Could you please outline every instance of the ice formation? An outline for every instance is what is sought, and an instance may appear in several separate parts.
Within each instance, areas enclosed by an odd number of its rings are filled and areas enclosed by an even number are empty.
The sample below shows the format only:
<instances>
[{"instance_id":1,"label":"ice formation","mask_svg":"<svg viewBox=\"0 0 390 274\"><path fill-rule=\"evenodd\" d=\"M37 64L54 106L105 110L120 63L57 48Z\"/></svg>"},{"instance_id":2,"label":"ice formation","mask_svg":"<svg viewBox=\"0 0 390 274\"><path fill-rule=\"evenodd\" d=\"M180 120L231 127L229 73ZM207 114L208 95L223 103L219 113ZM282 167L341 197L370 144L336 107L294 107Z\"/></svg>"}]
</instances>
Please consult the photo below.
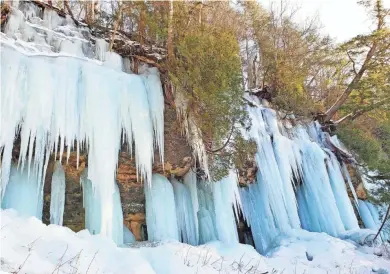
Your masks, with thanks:
<instances>
[{"instance_id":1,"label":"ice formation","mask_svg":"<svg viewBox=\"0 0 390 274\"><path fill-rule=\"evenodd\" d=\"M80 183L82 187L83 191L83 205L85 209L85 227L89 230L91 234L101 234L105 235L102 229L103 224L101 221L102 215L100 210L108 210L103 208L101 198L97 194L93 186L94 185L88 177L89 170L87 167L82 173L80 177ZM109 209L113 211L109 214L113 217L110 219L111 223L110 226L112 229L112 235L111 239L117 244L119 245L123 244L124 239L123 222L123 214L118 185L114 182L115 192L110 195L113 202L113 206Z\"/></svg>"},{"instance_id":2,"label":"ice formation","mask_svg":"<svg viewBox=\"0 0 390 274\"><path fill-rule=\"evenodd\" d=\"M175 198L176 211L177 221L179 236L182 242L194 245L198 245L198 237L196 229L194 213L193 205L190 191L188 187L184 184L178 181L174 178L171 178L171 182L173 186L174 194Z\"/></svg>"},{"instance_id":3,"label":"ice formation","mask_svg":"<svg viewBox=\"0 0 390 274\"><path fill-rule=\"evenodd\" d=\"M366 228L373 229L371 230L376 230L378 229L380 224L379 221L378 212L377 210L370 202L362 200L359 200L359 207L360 215Z\"/></svg>"},{"instance_id":4,"label":"ice formation","mask_svg":"<svg viewBox=\"0 0 390 274\"><path fill-rule=\"evenodd\" d=\"M56 162L54 166L54 170L52 178L51 186L50 209L50 224L62 225L63 221L64 208L65 204L65 190L66 186L65 181L65 174L64 170L62 166L59 162Z\"/></svg>"},{"instance_id":5,"label":"ice formation","mask_svg":"<svg viewBox=\"0 0 390 274\"><path fill-rule=\"evenodd\" d=\"M199 231L199 244L203 244L212 241L217 240L217 234L215 220L215 211L213 199L213 194L212 185L204 181L198 182L198 191L199 209L198 213Z\"/></svg>"},{"instance_id":6,"label":"ice formation","mask_svg":"<svg viewBox=\"0 0 390 274\"><path fill-rule=\"evenodd\" d=\"M106 195L115 192L114 179L123 128L125 135L122 140L127 141L130 152L134 152L136 159L137 173L150 185L154 152L153 143L156 142L162 149L163 132L161 128L163 121L161 100L153 101L148 98L148 94L155 96L161 91L161 85L155 82L159 75L155 74L147 85L142 76L120 72L121 58L113 54L106 55L105 66L69 57L29 56L4 45L1 50L1 78L9 80L1 82L1 112L2 126L0 144L4 151L2 159L2 196L7 185L11 160L11 153L15 134L20 130L21 144L19 162L22 169L26 166L28 171L33 167L41 182L45 173L50 153L59 153L60 162L64 153L69 157L70 150L88 150L89 166L88 178L93 182L94 193L100 195L102 232L109 237L113 236L112 220L113 204L112 195ZM154 122L150 114L154 113ZM136 144L133 150L132 143Z\"/></svg>"},{"instance_id":7,"label":"ice formation","mask_svg":"<svg viewBox=\"0 0 390 274\"><path fill-rule=\"evenodd\" d=\"M42 217L43 203L43 187L38 177L36 169L32 169L30 175L27 168L21 169L13 165L12 165L10 169L10 175L9 180L4 196L2 200L1 207L4 209L12 208L16 210L21 214L27 216L33 216L39 219L43 218Z\"/></svg>"},{"instance_id":8,"label":"ice formation","mask_svg":"<svg viewBox=\"0 0 390 274\"><path fill-rule=\"evenodd\" d=\"M328 173L331 185L338 209L342 220L344 224L344 229L349 230L358 229L359 227L358 222L356 217L350 200L347 193L346 187L342 173L342 169L336 157L333 153L329 152L328 153L329 156L327 160Z\"/></svg>"},{"instance_id":9,"label":"ice formation","mask_svg":"<svg viewBox=\"0 0 390 274\"><path fill-rule=\"evenodd\" d=\"M266 253L278 235L283 234L289 235L293 229L302 228L310 231L325 232L333 236L339 236L346 230L358 229L357 219L347 193L343 173L348 181L348 176L336 157L324 141L325 137L318 123L311 123L306 126L299 124L294 126L283 124L278 120L276 112L257 103L257 107L248 107L248 112L253 124L248 137L256 141L258 150L256 156L256 160L258 168L256 183L240 189L243 216L250 228L257 250L262 253Z\"/></svg>"},{"instance_id":10,"label":"ice formation","mask_svg":"<svg viewBox=\"0 0 390 274\"><path fill-rule=\"evenodd\" d=\"M219 240L225 243L238 243L238 239L237 228L236 220L238 220L239 209L241 209L241 204L238 189L237 182L237 178L235 174L230 174L229 176L217 182L213 183L213 198L215 213L215 222L218 240Z\"/></svg>"},{"instance_id":11,"label":"ice formation","mask_svg":"<svg viewBox=\"0 0 390 274\"><path fill-rule=\"evenodd\" d=\"M351 189L355 203L366 227L377 230L379 222L378 209L368 202L358 200L346 167L336 156L335 148L345 150L337 138L326 135L317 122L292 126L278 119L278 113L255 102L256 107L247 107L253 125L247 135L257 143L256 159L258 169L255 183L238 190L236 174L232 173L218 182L210 182L208 159L201 133L192 116L187 113L187 101L181 91L176 91L175 98L178 115L182 120L186 136L200 167L207 175L207 181L201 179L192 171L188 172L180 182L173 178L170 183L163 175L151 174L155 147L160 151L160 162L164 163L164 98L158 69L140 66L140 75L131 74L130 60L108 50L108 42L97 38L93 49L69 18L60 18L56 12L44 9L43 19L34 23L25 21L24 17L35 18L37 11L30 4L23 4L23 11L12 8L1 42L1 78L8 80L1 82L0 134L1 166L0 172L2 208L14 208L23 214L42 218L43 184L49 159L52 154L56 162L52 183L51 223L61 224L64 207L65 183L62 163L68 160L71 152L75 151L78 159L81 152L88 152L88 167L81 176L86 226L91 233L107 235L119 245L134 242L134 237L124 225L118 186L115 181L118 153L125 143L130 153L135 156L137 175L145 183L146 217L149 241L173 239L196 245L218 240L231 244L238 243L236 220L242 216L250 227L255 245L259 252L265 253L272 248L278 238L290 235L301 228L316 232L325 232L333 236L341 236L359 226L346 190L345 181ZM20 137L20 152L17 166L11 163L13 144L15 137ZM325 141L331 140L333 147Z\"/></svg>"},{"instance_id":12,"label":"ice formation","mask_svg":"<svg viewBox=\"0 0 390 274\"><path fill-rule=\"evenodd\" d=\"M198 197L197 182L197 177L196 173L191 170L190 170L184 175L183 182L188 188L190 192L193 209L193 213L195 225L196 239L197 244L199 241L199 223L198 219L199 203Z\"/></svg>"},{"instance_id":13,"label":"ice formation","mask_svg":"<svg viewBox=\"0 0 390 274\"><path fill-rule=\"evenodd\" d=\"M152 185L145 184L144 188L145 192L146 217L148 236L148 240L155 241L171 239L179 241L179 232L177 224L176 210L174 193L172 185L164 176L155 173L152 178Z\"/></svg>"},{"instance_id":14,"label":"ice formation","mask_svg":"<svg viewBox=\"0 0 390 274\"><path fill-rule=\"evenodd\" d=\"M154 130L154 139L160 153L160 159L163 164L164 161L164 102L163 89L162 91L161 81L159 76L159 72L157 68L147 68L144 74L143 74L149 101L152 121Z\"/></svg>"}]
</instances>

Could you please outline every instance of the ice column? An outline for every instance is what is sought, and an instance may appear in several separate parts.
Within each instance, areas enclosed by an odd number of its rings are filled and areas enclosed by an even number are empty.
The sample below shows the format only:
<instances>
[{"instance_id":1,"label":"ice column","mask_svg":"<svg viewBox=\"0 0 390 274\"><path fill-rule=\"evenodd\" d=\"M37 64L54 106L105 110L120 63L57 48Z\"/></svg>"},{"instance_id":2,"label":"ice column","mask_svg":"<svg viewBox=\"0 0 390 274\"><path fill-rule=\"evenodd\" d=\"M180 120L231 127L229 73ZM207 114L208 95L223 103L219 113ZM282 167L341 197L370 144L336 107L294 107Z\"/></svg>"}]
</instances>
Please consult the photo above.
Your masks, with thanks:
<instances>
[{"instance_id":1,"label":"ice column","mask_svg":"<svg viewBox=\"0 0 390 274\"><path fill-rule=\"evenodd\" d=\"M317 144L307 140L300 140L300 148L302 156L303 184L298 188L300 202L299 207L303 206L306 210L300 210L301 214L305 212L309 214L309 216L301 216L301 220L305 219L306 225L302 227L310 231L325 232L333 236L337 236L344 231L344 226L337 207L335 198L333 194L325 164L325 155L322 149ZM305 204L301 204L304 200Z\"/></svg>"},{"instance_id":2,"label":"ice column","mask_svg":"<svg viewBox=\"0 0 390 274\"><path fill-rule=\"evenodd\" d=\"M83 200L85 211L85 227L89 230L91 234L98 234L102 233L102 226L101 217L102 203L100 198L95 191L93 187L93 183L88 178L89 169L88 171L87 167L82 173L80 178L80 182L82 186L83 190ZM111 219L112 235L112 239L115 243L119 245L123 244L124 235L123 234L123 215L121 203L120 198L119 188L115 182L113 182L115 189L114 193L112 195L113 205L112 210L114 211L110 214L114 217Z\"/></svg>"},{"instance_id":3,"label":"ice column","mask_svg":"<svg viewBox=\"0 0 390 274\"><path fill-rule=\"evenodd\" d=\"M146 216L148 239L151 241L158 241L171 239L179 241L179 236L177 222L175 203L175 199L172 184L164 176L157 174L153 174L151 185L145 184L144 191L145 189Z\"/></svg>"},{"instance_id":4,"label":"ice column","mask_svg":"<svg viewBox=\"0 0 390 274\"><path fill-rule=\"evenodd\" d=\"M213 183L213 193L215 213L215 220L217 235L219 240L225 243L238 243L238 237L237 230L236 217L238 220L238 211L241 204L238 191L236 175L231 173L228 177L222 179L221 181Z\"/></svg>"},{"instance_id":5,"label":"ice column","mask_svg":"<svg viewBox=\"0 0 390 274\"><path fill-rule=\"evenodd\" d=\"M187 243L193 245L197 245L198 243L197 238L197 234L194 215L194 211L190 191L187 186L181 183L174 178L170 178L172 183L174 192L176 209L177 222L179 233L179 237L181 238L182 242Z\"/></svg>"},{"instance_id":6,"label":"ice column","mask_svg":"<svg viewBox=\"0 0 390 274\"><path fill-rule=\"evenodd\" d=\"M183 182L188 188L190 192L193 209L194 220L195 224L196 236L196 241L198 244L199 240L199 224L198 219L199 203L198 198L197 181L197 177L196 173L191 170L184 175Z\"/></svg>"},{"instance_id":7,"label":"ice column","mask_svg":"<svg viewBox=\"0 0 390 274\"><path fill-rule=\"evenodd\" d=\"M62 225L63 221L64 208L65 204L65 186L66 188L65 179L65 173L62 166L60 162L56 162L54 166L54 170L52 178L51 188L50 207L50 224Z\"/></svg>"},{"instance_id":8,"label":"ice column","mask_svg":"<svg viewBox=\"0 0 390 274\"><path fill-rule=\"evenodd\" d=\"M163 164L164 160L164 100L163 91L161 83L160 76L159 72L157 68L147 68L144 74L143 74L146 85L151 115L154 131L154 139L157 147L158 147L160 155L160 160Z\"/></svg>"},{"instance_id":9,"label":"ice column","mask_svg":"<svg viewBox=\"0 0 390 274\"><path fill-rule=\"evenodd\" d=\"M262 196L267 195L262 199L268 202L265 206L258 204L262 208L257 209L263 211L266 209L266 211L270 210L272 214L264 212L265 222L274 223L274 228L277 230L267 236L276 234L280 232L285 233L289 232L291 228L290 219L297 219L293 215L289 216L289 210L293 211L294 208L288 208L288 205L293 204L291 193L285 196L285 184L291 184L290 178L283 178L288 180L287 182L283 182L281 175L279 171L278 163L275 158L274 149L272 142L273 137L268 134L266 129L267 125L264 120L262 110L261 108L247 108L252 119L252 127L249 135L256 141L257 146L256 161L259 168L257 175L257 183ZM274 124L271 123L267 126L271 126L270 132L275 134L277 130ZM299 219L293 222L295 223L299 223ZM292 167L283 167L287 169ZM295 206L295 212L297 210Z\"/></svg>"},{"instance_id":10,"label":"ice column","mask_svg":"<svg viewBox=\"0 0 390 274\"><path fill-rule=\"evenodd\" d=\"M32 170L32 174L28 175L28 169L24 168L22 171L15 166L11 166L10 177L1 206L4 209L12 208L18 211L21 215L32 216L39 218L37 219L42 219L43 200L42 198L43 194L41 190L40 182L36 173L34 169Z\"/></svg>"},{"instance_id":11,"label":"ice column","mask_svg":"<svg viewBox=\"0 0 390 274\"><path fill-rule=\"evenodd\" d=\"M331 185L336 202L341 218L344 224L344 229L349 230L358 229L359 227L357 219L347 192L345 184L344 179L341 172L341 167L335 155L331 152L327 150L329 158L327 160L327 169Z\"/></svg>"},{"instance_id":12,"label":"ice column","mask_svg":"<svg viewBox=\"0 0 390 274\"><path fill-rule=\"evenodd\" d=\"M198 183L198 189L199 209L198 213L199 231L199 244L204 244L208 242L217 240L216 221L215 211L214 207L213 194L212 183L209 183L202 181Z\"/></svg>"}]
</instances>

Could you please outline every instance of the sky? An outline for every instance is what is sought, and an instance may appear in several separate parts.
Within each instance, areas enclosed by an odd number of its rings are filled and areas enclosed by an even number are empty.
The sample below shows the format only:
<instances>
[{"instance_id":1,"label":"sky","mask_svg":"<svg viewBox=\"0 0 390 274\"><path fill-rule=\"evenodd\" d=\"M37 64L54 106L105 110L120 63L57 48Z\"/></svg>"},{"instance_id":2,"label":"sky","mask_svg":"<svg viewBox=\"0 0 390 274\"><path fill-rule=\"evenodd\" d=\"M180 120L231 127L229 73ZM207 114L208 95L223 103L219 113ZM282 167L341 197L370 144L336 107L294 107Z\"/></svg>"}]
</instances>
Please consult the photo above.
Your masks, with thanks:
<instances>
[{"instance_id":1,"label":"sky","mask_svg":"<svg viewBox=\"0 0 390 274\"><path fill-rule=\"evenodd\" d=\"M342 42L350 39L358 34L367 33L370 29L371 22L362 6L357 4L357 0L286 0L295 7L301 7L297 17L302 20L308 17L318 16L323 28L322 30L324 34L328 34L338 42ZM280 0L257 0L266 7L270 7L272 2L275 4L280 2ZM384 0L385 7L390 8L390 0Z\"/></svg>"}]
</instances>

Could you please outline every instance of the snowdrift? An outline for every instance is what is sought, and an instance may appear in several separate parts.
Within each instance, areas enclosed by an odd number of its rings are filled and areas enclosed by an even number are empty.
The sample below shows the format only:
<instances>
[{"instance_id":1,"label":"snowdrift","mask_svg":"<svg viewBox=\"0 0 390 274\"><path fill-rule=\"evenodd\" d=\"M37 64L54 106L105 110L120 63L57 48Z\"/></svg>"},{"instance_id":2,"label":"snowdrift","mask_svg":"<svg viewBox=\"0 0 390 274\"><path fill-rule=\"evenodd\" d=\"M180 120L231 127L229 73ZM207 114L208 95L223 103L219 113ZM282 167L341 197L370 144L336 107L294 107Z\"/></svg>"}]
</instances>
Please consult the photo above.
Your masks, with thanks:
<instances>
[{"instance_id":1,"label":"snowdrift","mask_svg":"<svg viewBox=\"0 0 390 274\"><path fill-rule=\"evenodd\" d=\"M60 273L115 273L164 274L215 273L311 273L370 273L387 273L390 269L390 262L373 254L374 248L360 247L352 242L344 241L330 236L324 233L316 233L297 230L293 236L288 238L282 236L279 240L280 246L274 248L266 257L257 253L254 248L248 245L236 244L227 245L220 242L214 242L204 245L195 247L177 242L142 242L129 246L117 247L115 243L107 238L99 235L90 235L86 229L76 234L66 227L54 225L46 226L34 217L23 217L13 210L1 210L1 273L27 273L31 274Z\"/></svg>"}]
</instances>

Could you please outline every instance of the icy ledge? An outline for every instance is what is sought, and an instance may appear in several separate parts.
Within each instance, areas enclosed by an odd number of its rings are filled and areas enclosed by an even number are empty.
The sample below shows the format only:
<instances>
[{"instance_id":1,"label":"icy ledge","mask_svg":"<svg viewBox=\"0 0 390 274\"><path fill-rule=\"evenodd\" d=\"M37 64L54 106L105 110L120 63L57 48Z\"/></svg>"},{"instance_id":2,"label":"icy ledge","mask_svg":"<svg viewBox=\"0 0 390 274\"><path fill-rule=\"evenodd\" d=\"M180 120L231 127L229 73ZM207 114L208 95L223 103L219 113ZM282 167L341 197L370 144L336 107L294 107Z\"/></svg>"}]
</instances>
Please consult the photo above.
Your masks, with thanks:
<instances>
[{"instance_id":1,"label":"icy ledge","mask_svg":"<svg viewBox=\"0 0 390 274\"><path fill-rule=\"evenodd\" d=\"M46 226L34 217L26 218L19 216L15 210L0 210L1 228L1 273L66 273L122 273L157 274L223 273L246 273L250 274L267 273L308 273L312 274L323 273L372 273L373 268L378 273L386 273L390 266L390 261L376 257L371 248L358 249L354 244L331 237L323 233L313 233L302 231L297 231L292 238L280 239L282 245L274 249L272 254L267 257L260 256L251 246L238 244L232 245L225 245L219 242L214 242L207 245L195 247L175 242L167 242L156 244L146 242L137 244L138 248L119 248L111 241L104 237L89 234L86 230L76 233L67 228L54 225ZM307 260L307 255L314 257L312 261Z\"/></svg>"}]
</instances>

